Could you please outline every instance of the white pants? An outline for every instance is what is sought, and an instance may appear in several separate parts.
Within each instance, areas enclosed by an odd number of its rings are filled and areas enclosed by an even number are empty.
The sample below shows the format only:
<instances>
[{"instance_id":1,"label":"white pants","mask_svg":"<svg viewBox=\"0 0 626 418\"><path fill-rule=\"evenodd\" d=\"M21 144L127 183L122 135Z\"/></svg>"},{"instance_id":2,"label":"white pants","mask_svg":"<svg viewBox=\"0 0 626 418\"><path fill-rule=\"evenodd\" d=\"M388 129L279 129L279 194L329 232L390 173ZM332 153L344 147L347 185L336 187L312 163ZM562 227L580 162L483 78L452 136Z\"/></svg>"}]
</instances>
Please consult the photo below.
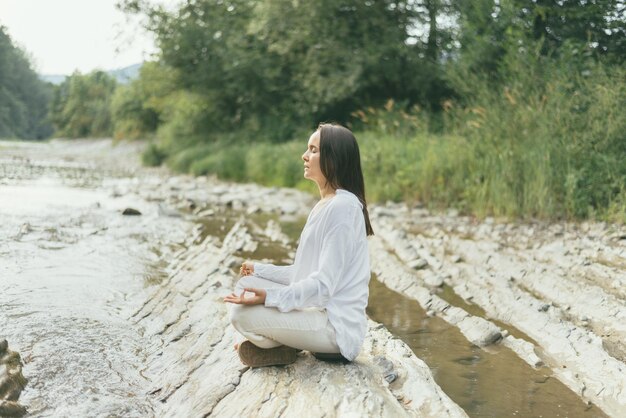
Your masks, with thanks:
<instances>
[{"instance_id":1,"label":"white pants","mask_svg":"<svg viewBox=\"0 0 626 418\"><path fill-rule=\"evenodd\" d=\"M244 305L233 304L230 308L230 319L233 326L247 339L260 348L272 348L282 345L318 353L340 353L339 348L336 343L335 331L329 321L325 310L313 308L282 313L278 309L259 305L248 306ZM236 283L235 294L241 294L244 288L260 288L264 289L284 287L284 285L254 276L244 276Z\"/></svg>"}]
</instances>

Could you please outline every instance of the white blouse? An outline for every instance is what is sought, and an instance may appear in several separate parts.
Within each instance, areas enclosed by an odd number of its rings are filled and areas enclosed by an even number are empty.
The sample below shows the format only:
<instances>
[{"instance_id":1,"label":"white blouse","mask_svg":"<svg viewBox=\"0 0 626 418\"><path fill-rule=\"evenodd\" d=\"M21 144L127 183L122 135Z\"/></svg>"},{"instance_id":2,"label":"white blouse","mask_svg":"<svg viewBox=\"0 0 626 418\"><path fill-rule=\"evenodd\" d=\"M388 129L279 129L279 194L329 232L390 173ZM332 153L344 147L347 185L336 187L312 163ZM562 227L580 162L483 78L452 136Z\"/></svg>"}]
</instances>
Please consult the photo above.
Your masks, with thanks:
<instances>
[{"instance_id":1,"label":"white blouse","mask_svg":"<svg viewBox=\"0 0 626 418\"><path fill-rule=\"evenodd\" d=\"M365 337L367 325L365 309L368 301L368 285L370 278L369 254L362 206L355 194L339 188L333 197L326 201L320 201L310 213L300 238L293 265L285 266L277 266L270 264L254 263L254 275L288 286L267 290L265 306L278 308L282 312L313 307L324 308L335 331L337 344L343 356L351 361L357 357Z\"/></svg>"}]
</instances>

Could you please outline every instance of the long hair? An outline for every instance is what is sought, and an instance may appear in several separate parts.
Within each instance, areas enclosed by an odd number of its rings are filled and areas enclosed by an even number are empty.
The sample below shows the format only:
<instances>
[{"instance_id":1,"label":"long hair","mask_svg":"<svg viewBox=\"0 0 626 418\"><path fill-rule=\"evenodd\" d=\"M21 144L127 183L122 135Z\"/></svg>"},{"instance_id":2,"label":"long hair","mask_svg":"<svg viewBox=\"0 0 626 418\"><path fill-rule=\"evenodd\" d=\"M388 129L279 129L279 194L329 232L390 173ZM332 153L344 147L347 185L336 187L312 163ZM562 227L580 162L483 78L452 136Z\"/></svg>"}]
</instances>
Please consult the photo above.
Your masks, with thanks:
<instances>
[{"instance_id":1,"label":"long hair","mask_svg":"<svg viewBox=\"0 0 626 418\"><path fill-rule=\"evenodd\" d=\"M350 130L340 125L321 123L318 128L320 135L320 168L329 185L335 189L342 188L356 195L363 207L363 213L367 236L374 235L370 221L365 196L365 188L361 165L359 148L356 139Z\"/></svg>"}]
</instances>

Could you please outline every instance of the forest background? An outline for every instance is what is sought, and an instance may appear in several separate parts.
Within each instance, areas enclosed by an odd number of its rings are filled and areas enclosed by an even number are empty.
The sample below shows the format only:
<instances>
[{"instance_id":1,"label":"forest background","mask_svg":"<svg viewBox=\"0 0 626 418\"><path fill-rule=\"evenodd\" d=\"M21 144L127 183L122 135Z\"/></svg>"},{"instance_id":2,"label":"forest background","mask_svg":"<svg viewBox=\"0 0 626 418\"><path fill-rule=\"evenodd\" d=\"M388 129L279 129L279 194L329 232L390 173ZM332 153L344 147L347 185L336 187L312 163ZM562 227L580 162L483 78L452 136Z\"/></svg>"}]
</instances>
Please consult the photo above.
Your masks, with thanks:
<instances>
[{"instance_id":1,"label":"forest background","mask_svg":"<svg viewBox=\"0 0 626 418\"><path fill-rule=\"evenodd\" d=\"M139 78L122 85L105 72L75 73L57 87L38 79L25 52L15 46L5 28L0 28L0 137L27 139L105 137L150 140L143 158L146 165L168 164L173 170L197 175L216 174L222 179L315 190L302 176L302 155L308 138L319 122L337 122L354 129L361 148L368 200L418 202L434 208L454 208L473 215L550 219L594 219L626 223L626 2L622 0L423 0L405 1L373 0L188 0L170 12L143 0L121 0L117 6L127 13L143 16L145 27L156 35L159 54L141 67Z\"/></svg>"}]
</instances>

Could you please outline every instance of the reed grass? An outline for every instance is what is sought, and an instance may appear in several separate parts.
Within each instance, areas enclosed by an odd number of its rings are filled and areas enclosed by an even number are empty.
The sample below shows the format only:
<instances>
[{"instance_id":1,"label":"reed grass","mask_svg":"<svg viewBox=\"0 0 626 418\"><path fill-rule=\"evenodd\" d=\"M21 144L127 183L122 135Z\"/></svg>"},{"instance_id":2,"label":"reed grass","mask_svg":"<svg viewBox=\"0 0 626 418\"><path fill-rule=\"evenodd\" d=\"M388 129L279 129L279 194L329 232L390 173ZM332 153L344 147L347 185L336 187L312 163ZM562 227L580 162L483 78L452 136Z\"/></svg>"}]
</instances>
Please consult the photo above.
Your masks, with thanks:
<instances>
[{"instance_id":1,"label":"reed grass","mask_svg":"<svg viewBox=\"0 0 626 418\"><path fill-rule=\"evenodd\" d=\"M361 120L354 128L360 146L368 200L375 202L394 201L419 202L433 208L456 208L463 212L481 217L490 215L513 218L576 219L590 218L626 223L626 70L613 68L610 72L599 66L584 75L560 74L538 75L531 68L526 75L518 75L516 80L495 88L486 81L476 80L472 98L462 103L445 102L443 118L445 129L436 135L428 126L429 117L416 108L406 109L391 102L379 109L366 109L356 116ZM303 177L301 156L305 149L307 138L283 143L240 141L219 141L183 149L169 154L166 161L173 169L199 175L212 173L225 180L257 182L264 185L294 187L315 193L317 188Z\"/></svg>"}]
</instances>

